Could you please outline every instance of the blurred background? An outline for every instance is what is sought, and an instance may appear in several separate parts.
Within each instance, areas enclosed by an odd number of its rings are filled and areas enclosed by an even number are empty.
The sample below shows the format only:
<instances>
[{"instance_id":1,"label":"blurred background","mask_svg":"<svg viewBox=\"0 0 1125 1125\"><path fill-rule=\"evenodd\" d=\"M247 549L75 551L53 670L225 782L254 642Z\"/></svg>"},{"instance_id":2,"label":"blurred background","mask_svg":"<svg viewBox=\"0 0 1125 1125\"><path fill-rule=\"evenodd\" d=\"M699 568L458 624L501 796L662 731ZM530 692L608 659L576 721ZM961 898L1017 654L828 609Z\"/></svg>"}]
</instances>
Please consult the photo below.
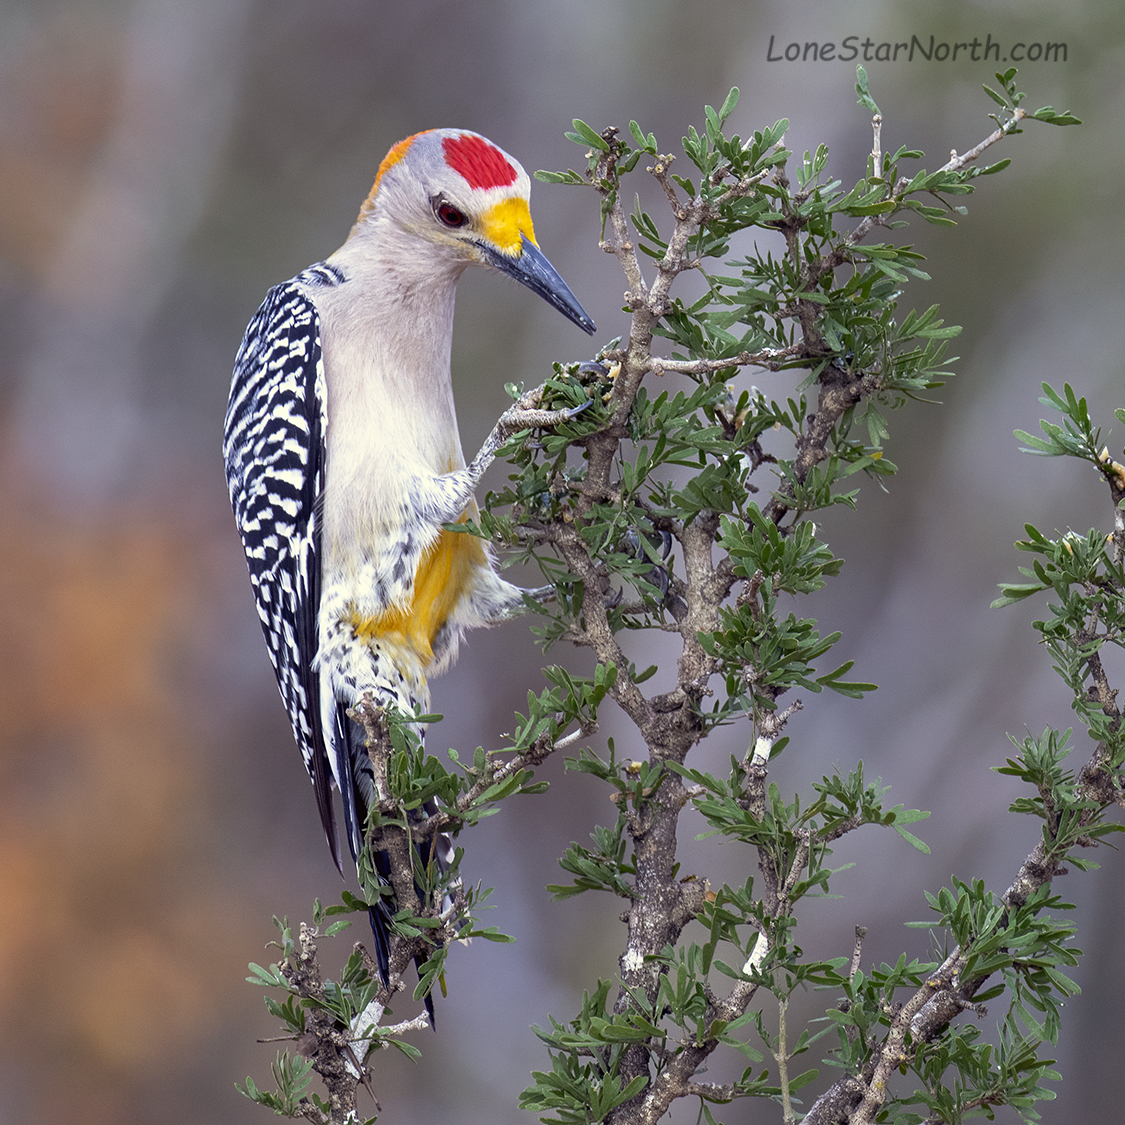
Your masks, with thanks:
<instances>
[{"instance_id":1,"label":"blurred background","mask_svg":"<svg viewBox=\"0 0 1125 1125\"><path fill-rule=\"evenodd\" d=\"M854 104L854 62L767 62L791 42L863 40L1066 42L1066 60L1023 63L1018 81L1030 104L1072 109L1082 128L1031 127L996 151L1014 166L981 185L956 231L911 230L935 278L907 295L965 328L943 406L915 406L895 419L888 454L902 469L885 491L866 483L857 515L831 513L824 534L848 565L810 607L879 692L865 702L808 696L772 777L787 794L856 759L892 785L891 802L933 810L923 857L890 833L861 832L837 848L839 898L806 908L798 937L810 956L849 954L855 924L868 926L865 962L934 954L931 935L901 924L928 916L922 889L977 875L1002 894L1037 835L1037 823L1005 813L1016 787L992 771L1010 751L1005 735L1070 724L1069 704L1029 626L1042 606L989 611L997 581L1014 578L1025 521L1048 531L1109 526L1108 491L1089 469L1019 455L1012 429L1038 430L1040 381L1073 382L1107 429L1123 400L1122 223L1125 9L1111 0L857 3L720 0L412 0L0 0L0 974L0 1125L264 1122L268 1114L234 1092L247 1074L268 1085L274 1027L244 966L271 958L272 914L308 919L312 900L340 892L267 660L221 475L220 432L234 350L264 291L340 245L387 147L413 130L454 124L484 132L534 170L579 165L583 154L562 137L576 115L598 128L638 119L666 151L737 83L743 95L732 125L742 134L786 116L795 152L826 142L841 180L861 176L871 137L867 114ZM389 1122L521 1122L514 1098L547 1057L527 1027L571 1017L583 988L616 971L620 904L599 897L552 904L544 890L566 845L615 815L602 790L552 764L550 795L511 802L467 838L467 874L497 889L487 922L517 936L517 945L456 947L436 1037L421 1035L422 1063L384 1055L373 1079ZM1100 873L1069 875L1056 889L1077 906L1085 959L1057 1053L1064 1076L1045 1122L1116 1120L1124 996L1117 958L1124 921L1121 857L1106 848ZM504 382L541 380L553 360L585 359L591 345L543 302L496 276L473 274L462 283L453 366L465 449L475 450L506 403ZM867 64L885 119L883 147L922 146L930 169L991 131L982 85L999 65L960 59ZM537 647L521 623L473 636L457 668L437 682L430 750L499 745L528 689L540 690ZM597 249L599 210L591 193L538 184L532 205L541 244L609 339L626 328L616 263ZM684 866L713 881L744 881L754 859L735 848L701 849L685 825ZM697 763L717 769L749 736L736 726L708 741ZM610 707L595 748L614 735L622 756L640 752ZM744 1103L724 1119L776 1121L773 1107ZM782 396L789 386L760 374L745 377ZM584 652L551 656L585 669Z\"/></svg>"}]
</instances>

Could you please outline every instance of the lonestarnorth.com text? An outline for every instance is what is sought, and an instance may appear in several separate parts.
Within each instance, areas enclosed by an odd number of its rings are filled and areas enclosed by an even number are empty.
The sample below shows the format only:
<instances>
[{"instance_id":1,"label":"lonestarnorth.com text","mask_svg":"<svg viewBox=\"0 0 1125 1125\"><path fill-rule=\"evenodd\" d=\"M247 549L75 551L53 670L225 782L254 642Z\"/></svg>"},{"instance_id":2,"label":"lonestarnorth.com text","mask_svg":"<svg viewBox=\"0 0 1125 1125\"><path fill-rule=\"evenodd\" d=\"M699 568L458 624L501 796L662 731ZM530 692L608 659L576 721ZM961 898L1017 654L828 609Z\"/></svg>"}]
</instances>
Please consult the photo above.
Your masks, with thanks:
<instances>
[{"instance_id":1,"label":"lonestarnorth.com text","mask_svg":"<svg viewBox=\"0 0 1125 1125\"><path fill-rule=\"evenodd\" d=\"M825 62L829 61L894 62L934 61L943 62L1068 62L1067 44L1062 42L1014 43L1005 50L989 33L983 42L978 38L961 42L940 42L932 35L926 40L912 34L909 41L877 41L852 34L839 42L796 41L780 46L772 34L769 39L766 62Z\"/></svg>"}]
</instances>

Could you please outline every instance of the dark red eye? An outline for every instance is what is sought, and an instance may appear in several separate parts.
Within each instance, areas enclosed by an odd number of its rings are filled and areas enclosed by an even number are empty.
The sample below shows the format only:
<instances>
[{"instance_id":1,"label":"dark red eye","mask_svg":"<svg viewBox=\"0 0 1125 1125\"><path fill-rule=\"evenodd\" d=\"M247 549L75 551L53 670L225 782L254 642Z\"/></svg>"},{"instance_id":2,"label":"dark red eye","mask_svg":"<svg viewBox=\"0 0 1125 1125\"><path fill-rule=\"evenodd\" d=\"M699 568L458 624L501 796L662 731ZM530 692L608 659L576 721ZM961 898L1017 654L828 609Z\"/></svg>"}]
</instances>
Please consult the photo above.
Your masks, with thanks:
<instances>
[{"instance_id":1,"label":"dark red eye","mask_svg":"<svg viewBox=\"0 0 1125 1125\"><path fill-rule=\"evenodd\" d=\"M443 201L436 207L436 214L439 220L446 226L450 228L458 228L464 226L467 221L465 214L452 204Z\"/></svg>"}]
</instances>

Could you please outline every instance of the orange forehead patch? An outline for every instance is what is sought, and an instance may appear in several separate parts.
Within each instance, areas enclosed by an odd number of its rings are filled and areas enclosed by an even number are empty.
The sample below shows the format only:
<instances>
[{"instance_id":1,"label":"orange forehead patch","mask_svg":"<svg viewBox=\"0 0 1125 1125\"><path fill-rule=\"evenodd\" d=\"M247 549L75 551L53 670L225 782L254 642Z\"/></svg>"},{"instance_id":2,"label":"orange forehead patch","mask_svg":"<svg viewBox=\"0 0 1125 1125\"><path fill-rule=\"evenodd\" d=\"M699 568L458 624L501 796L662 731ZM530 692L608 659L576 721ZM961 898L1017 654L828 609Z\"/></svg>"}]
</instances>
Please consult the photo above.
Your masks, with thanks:
<instances>
[{"instance_id":1,"label":"orange forehead patch","mask_svg":"<svg viewBox=\"0 0 1125 1125\"><path fill-rule=\"evenodd\" d=\"M388 152L379 166L372 191L377 190L380 181L385 173L392 167L404 158L408 150L413 143L423 133L416 133L396 143Z\"/></svg>"},{"instance_id":2,"label":"orange forehead patch","mask_svg":"<svg viewBox=\"0 0 1125 1125\"><path fill-rule=\"evenodd\" d=\"M381 162L378 168L374 183L369 194L362 205L352 232L354 234L359 225L369 216L374 207L374 201L382 178L388 170L403 159L411 146L417 138L427 130L409 136L393 145Z\"/></svg>"}]
</instances>

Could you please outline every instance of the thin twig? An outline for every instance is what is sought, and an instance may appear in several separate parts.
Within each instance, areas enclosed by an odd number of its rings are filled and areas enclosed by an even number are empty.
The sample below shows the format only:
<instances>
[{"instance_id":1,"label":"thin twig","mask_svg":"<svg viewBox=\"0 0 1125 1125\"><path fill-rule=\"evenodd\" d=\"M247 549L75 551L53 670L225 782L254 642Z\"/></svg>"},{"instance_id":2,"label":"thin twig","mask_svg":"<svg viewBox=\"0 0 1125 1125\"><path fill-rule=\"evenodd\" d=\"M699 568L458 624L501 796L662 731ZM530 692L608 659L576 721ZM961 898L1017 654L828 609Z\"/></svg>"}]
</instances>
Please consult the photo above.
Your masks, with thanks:
<instances>
[{"instance_id":1,"label":"thin twig","mask_svg":"<svg viewBox=\"0 0 1125 1125\"><path fill-rule=\"evenodd\" d=\"M1012 117L987 137L964 154L958 155L953 152L949 161L937 171L957 171L976 160L988 149L1016 129L1019 122L1030 116L1023 108L1016 107Z\"/></svg>"}]
</instances>

